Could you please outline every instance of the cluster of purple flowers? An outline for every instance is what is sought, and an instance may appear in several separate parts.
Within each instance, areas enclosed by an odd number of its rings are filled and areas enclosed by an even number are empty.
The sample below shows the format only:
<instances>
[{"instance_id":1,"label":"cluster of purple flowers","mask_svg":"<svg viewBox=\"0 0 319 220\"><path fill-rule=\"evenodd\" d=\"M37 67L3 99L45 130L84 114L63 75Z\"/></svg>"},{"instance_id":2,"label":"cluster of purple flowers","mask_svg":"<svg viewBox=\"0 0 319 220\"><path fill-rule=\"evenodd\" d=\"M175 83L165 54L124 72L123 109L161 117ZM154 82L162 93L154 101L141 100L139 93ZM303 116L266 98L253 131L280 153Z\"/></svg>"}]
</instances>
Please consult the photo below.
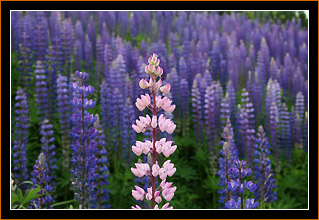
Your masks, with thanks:
<instances>
[{"instance_id":1,"label":"cluster of purple flowers","mask_svg":"<svg viewBox=\"0 0 319 220\"><path fill-rule=\"evenodd\" d=\"M271 162L268 156L271 154L269 148L269 144L262 126L259 126L257 136L255 147L255 154L254 152L255 157L254 161L255 165L254 173L255 179L257 185L257 189L254 193L256 197L256 199L260 201L262 207L265 202L272 202L277 200L277 192L273 190L278 187L275 184L276 181L274 177L274 174L271 167Z\"/></svg>"},{"instance_id":2,"label":"cluster of purple flowers","mask_svg":"<svg viewBox=\"0 0 319 220\"><path fill-rule=\"evenodd\" d=\"M72 129L70 133L72 140L71 148L72 152L71 164L72 184L74 190L75 198L80 204L80 207L84 209L91 208L107 208L111 207L107 203L109 190L105 187L108 185L108 169L106 165L108 161L106 156L107 152L105 148L105 136L99 122L98 115L95 116L87 111L95 106L96 102L91 99L88 99L88 96L93 94L95 88L90 85L87 85L88 74L77 71L75 73L75 81L70 85L70 89L72 89L73 93L71 102L74 108L74 112L71 117L72 125Z\"/></svg>"},{"instance_id":3,"label":"cluster of purple flowers","mask_svg":"<svg viewBox=\"0 0 319 220\"><path fill-rule=\"evenodd\" d=\"M29 208L36 209L41 209L46 208L51 209L50 205L53 201L53 197L51 195L53 188L54 187L50 184L52 181L52 175L51 177L48 171L49 171L50 167L47 162L45 154L41 152L38 157L39 158L35 161L35 165L33 166L33 170L31 174L31 180L33 184L33 188L40 187L39 195L40 194L42 195L41 196L30 201L31 203L31 207Z\"/></svg>"},{"instance_id":4,"label":"cluster of purple flowers","mask_svg":"<svg viewBox=\"0 0 319 220\"><path fill-rule=\"evenodd\" d=\"M53 137L54 133L52 129L53 125L49 123L49 120L45 119L44 119L41 125L41 129L40 133L41 135L41 145L42 143L41 149L41 153L42 151L45 156L47 165L48 166L46 171L47 173L53 180L56 179L55 170L57 169L56 160L57 162L56 155L56 150L55 152L56 147L54 144L55 138ZM55 183L55 181L51 181L49 182L52 187L54 187Z\"/></svg>"},{"instance_id":5,"label":"cluster of purple flowers","mask_svg":"<svg viewBox=\"0 0 319 220\"><path fill-rule=\"evenodd\" d=\"M28 108L27 97L25 93L20 87L15 98L16 102L14 108L15 106L15 128L12 151L12 158L13 158L12 162L13 168L12 168L14 176L15 182L18 184L28 179L27 159L26 155L27 151L28 137L29 117Z\"/></svg>"},{"instance_id":6,"label":"cluster of purple flowers","mask_svg":"<svg viewBox=\"0 0 319 220\"><path fill-rule=\"evenodd\" d=\"M257 188L256 184L255 184L251 181L244 180L244 178L249 176L252 174L252 170L249 168L245 168L247 164L245 160L238 160L233 161L233 166L229 169L230 181L227 186L227 191L231 193L234 196L230 200L225 203L225 208L230 209L254 209L258 207L259 206L259 202L252 199L247 198L244 206L244 193L246 188L248 191L253 193Z\"/></svg>"},{"instance_id":7,"label":"cluster of purple flowers","mask_svg":"<svg viewBox=\"0 0 319 220\"><path fill-rule=\"evenodd\" d=\"M71 117L72 124L72 128L70 133L72 140L71 148L72 152L71 164L72 184L75 194L75 199L81 204L81 208L85 209L89 207L89 202L93 200L90 196L94 196L95 182L96 177L95 172L96 161L95 154L96 153L95 138L98 134L93 126L93 125L97 118L93 116L93 114L88 113L87 109L95 107L96 102L91 99L88 99L88 95L92 94L95 90L91 85L87 86L86 82L89 74L77 71L75 72L76 82L71 84L70 88L73 92L72 100L71 102L73 106L73 113Z\"/></svg>"},{"instance_id":8,"label":"cluster of purple flowers","mask_svg":"<svg viewBox=\"0 0 319 220\"><path fill-rule=\"evenodd\" d=\"M69 100L69 90L66 76L60 75L59 75L57 79L57 93L59 118L60 125L62 150L63 160L63 168L66 172L67 171L69 167L69 136L70 120L69 121L70 112L69 114L70 109Z\"/></svg>"}]
</instances>

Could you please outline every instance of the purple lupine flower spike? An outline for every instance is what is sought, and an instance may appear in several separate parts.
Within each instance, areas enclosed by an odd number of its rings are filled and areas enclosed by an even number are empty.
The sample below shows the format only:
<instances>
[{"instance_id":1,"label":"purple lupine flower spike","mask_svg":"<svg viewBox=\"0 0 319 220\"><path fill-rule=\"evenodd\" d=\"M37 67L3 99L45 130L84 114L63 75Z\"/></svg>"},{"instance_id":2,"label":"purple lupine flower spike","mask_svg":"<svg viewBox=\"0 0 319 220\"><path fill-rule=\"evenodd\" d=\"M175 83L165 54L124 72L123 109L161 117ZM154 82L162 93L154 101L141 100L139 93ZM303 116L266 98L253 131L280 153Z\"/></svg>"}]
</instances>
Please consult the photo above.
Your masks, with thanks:
<instances>
[{"instance_id":1,"label":"purple lupine flower spike","mask_svg":"<svg viewBox=\"0 0 319 220\"><path fill-rule=\"evenodd\" d=\"M82 42L80 40L76 40L75 45L75 51L76 49L75 56L75 62L74 64L76 69L82 69L82 67L83 53Z\"/></svg>"},{"instance_id":2,"label":"purple lupine flower spike","mask_svg":"<svg viewBox=\"0 0 319 220\"><path fill-rule=\"evenodd\" d=\"M42 144L41 148L41 152L43 152L46 158L46 160L48 167L46 171L48 175L52 178L52 181L47 182L53 187L55 186L55 181L56 177L55 170L57 169L56 160L57 162L56 155L56 148L54 144L55 138L54 139L53 125L46 119L44 119L41 124L41 128L40 132L41 136L41 144Z\"/></svg>"},{"instance_id":3,"label":"purple lupine flower spike","mask_svg":"<svg viewBox=\"0 0 319 220\"><path fill-rule=\"evenodd\" d=\"M104 57L104 47L101 36L99 35L97 36L96 45L96 66L95 70L96 74L96 78L95 81L99 84L100 84L104 71L104 61L103 63Z\"/></svg>"},{"instance_id":4,"label":"purple lupine flower spike","mask_svg":"<svg viewBox=\"0 0 319 220\"><path fill-rule=\"evenodd\" d=\"M291 130L292 128L290 124L290 117L286 103L282 103L281 109L280 112L280 120L279 118L280 126L280 143L281 149L282 151L286 151L286 156L289 160L292 146L292 141Z\"/></svg>"},{"instance_id":5,"label":"purple lupine flower spike","mask_svg":"<svg viewBox=\"0 0 319 220\"><path fill-rule=\"evenodd\" d=\"M202 113L200 97L200 93L197 80L195 79L193 83L192 90L192 116L194 124L194 130L196 135L195 136L198 144L203 143L199 140L202 140L203 130L202 117Z\"/></svg>"},{"instance_id":6,"label":"purple lupine flower spike","mask_svg":"<svg viewBox=\"0 0 319 220\"><path fill-rule=\"evenodd\" d=\"M188 84L187 79L183 78L182 78L180 82L181 91L183 91L181 94L181 117L182 121L181 126L182 126L181 131L182 129L182 134L184 137L188 136L189 130L189 126L190 122L189 121L190 107L189 100L190 102L190 97Z\"/></svg>"},{"instance_id":7,"label":"purple lupine flower spike","mask_svg":"<svg viewBox=\"0 0 319 220\"><path fill-rule=\"evenodd\" d=\"M70 155L69 146L69 131L70 125L69 121L70 115L69 110L70 112L69 97L69 87L68 85L66 76L60 75L59 75L57 79L57 90L58 98L57 96L58 104L59 118L61 134L63 162L63 170L66 171L69 167L69 160Z\"/></svg>"},{"instance_id":8,"label":"purple lupine flower spike","mask_svg":"<svg viewBox=\"0 0 319 220\"><path fill-rule=\"evenodd\" d=\"M242 150L244 150L245 154L245 158L247 159L249 165L253 164L252 163L252 156L253 152L252 151L254 139L255 124L254 121L254 111L253 106L249 99L249 95L245 88L244 90L243 88L242 95L242 105L241 103L239 110L239 120L240 126L239 124L240 129L241 139L241 146Z\"/></svg>"},{"instance_id":9,"label":"purple lupine flower spike","mask_svg":"<svg viewBox=\"0 0 319 220\"><path fill-rule=\"evenodd\" d=\"M100 124L98 114L96 114L96 120L94 123L94 127L97 133L98 133L95 143L96 141L96 161L97 159L96 166L96 174L98 175L95 181L96 182L96 198L92 202L91 208L110 208L110 206L108 202L109 198L109 190L107 187L109 183L108 180L109 174L109 170L107 166L108 161L107 156L108 152L105 148L106 144L105 140L105 136Z\"/></svg>"},{"instance_id":10,"label":"purple lupine flower spike","mask_svg":"<svg viewBox=\"0 0 319 220\"><path fill-rule=\"evenodd\" d=\"M271 154L269 147L268 138L267 140L266 135L262 126L259 126L256 140L255 149L255 161L254 159L255 167L254 172L257 189L254 193L256 199L260 201L261 206L262 208L265 202L272 202L277 201L277 192L273 190L278 187L275 185L276 181L274 177L274 174L271 168L271 162L268 156Z\"/></svg>"},{"instance_id":11,"label":"purple lupine flower spike","mask_svg":"<svg viewBox=\"0 0 319 220\"><path fill-rule=\"evenodd\" d=\"M40 192L41 196L30 201L31 205L30 208L33 209L44 209L44 208L48 209L52 208L49 206L51 205L53 201L53 197L51 195L53 188L50 184L52 180L52 176L49 175L48 170L49 166L47 162L45 154L41 152L38 157L33 168L33 170L31 174L31 180L33 183L33 187L31 188L36 188L36 186L40 186Z\"/></svg>"},{"instance_id":12,"label":"purple lupine flower spike","mask_svg":"<svg viewBox=\"0 0 319 220\"><path fill-rule=\"evenodd\" d=\"M308 152L308 112L305 112L305 114L303 126L303 133L302 131L303 135L303 143L304 147L303 145L305 151Z\"/></svg>"},{"instance_id":13,"label":"purple lupine flower spike","mask_svg":"<svg viewBox=\"0 0 319 220\"><path fill-rule=\"evenodd\" d=\"M296 114L299 114L299 116L302 120L304 116L305 107L304 106L304 97L302 92L300 91L299 91L296 96L295 107Z\"/></svg>"},{"instance_id":14,"label":"purple lupine flower spike","mask_svg":"<svg viewBox=\"0 0 319 220\"><path fill-rule=\"evenodd\" d=\"M46 72L43 65L41 61L37 61L35 69L35 84L36 88L35 90L36 92L38 112L39 120L42 121L46 118L48 117L48 101L47 96L48 98L47 89L47 84L45 72L46 74Z\"/></svg>"},{"instance_id":15,"label":"purple lupine flower spike","mask_svg":"<svg viewBox=\"0 0 319 220\"><path fill-rule=\"evenodd\" d=\"M88 74L84 72L75 71L76 82L71 83L70 88L73 92L71 103L73 106L73 113L71 117L72 125L72 129L70 133L72 139L71 150L72 148L71 168L71 180L75 198L80 204L80 208L85 209L89 208L90 204L95 198L94 192L96 187L95 181L96 177L95 172L96 162L95 152L96 154L96 148L95 139L98 133L94 129L93 125L97 118L93 116L93 114L88 113L87 109L95 107L96 102L91 99L88 99L88 95L93 94L95 88L90 85L87 86L86 82L88 78Z\"/></svg>"},{"instance_id":16,"label":"purple lupine flower spike","mask_svg":"<svg viewBox=\"0 0 319 220\"><path fill-rule=\"evenodd\" d=\"M38 11L35 13L36 17L36 22L34 32L34 42L34 50L35 60L45 61L44 60L46 51L46 47L47 49L49 39L47 29L48 27L47 20L44 16L44 12L40 11Z\"/></svg>"},{"instance_id":17,"label":"purple lupine flower spike","mask_svg":"<svg viewBox=\"0 0 319 220\"><path fill-rule=\"evenodd\" d=\"M270 142L272 150L274 153L274 155L276 163L276 172L280 172L281 169L280 164L280 157L279 138L279 112L276 104L274 102L271 103L270 112L270 132L269 130L270 136Z\"/></svg>"},{"instance_id":18,"label":"purple lupine flower spike","mask_svg":"<svg viewBox=\"0 0 319 220\"><path fill-rule=\"evenodd\" d=\"M228 209L254 209L258 207L260 202L256 201L255 203L254 199L247 199L244 206L244 196L245 190L249 190L248 191L253 193L257 188L256 184L255 184L251 181L244 180L245 177L250 176L251 176L252 172L253 171L249 168L245 168L247 165L246 161L242 160L242 161L235 159L230 169L229 170L230 181L228 182L227 189L232 194L232 198L230 200L225 203L225 208Z\"/></svg>"},{"instance_id":19,"label":"purple lupine flower spike","mask_svg":"<svg viewBox=\"0 0 319 220\"><path fill-rule=\"evenodd\" d=\"M16 120L13 145L12 149L13 165L12 171L14 175L14 179L17 184L21 183L27 179L28 179L27 159L26 156L26 149L28 142L28 138L29 118L27 98L22 88L19 88L16 95L15 100L16 100L15 107L15 122Z\"/></svg>"},{"instance_id":20,"label":"purple lupine flower spike","mask_svg":"<svg viewBox=\"0 0 319 220\"><path fill-rule=\"evenodd\" d=\"M230 176L229 171L232 165L232 161L236 160L238 158L237 151L233 148L235 148L234 144L232 127L231 126L229 119L228 119L222 135L224 139L221 143L223 147L221 151L220 152L221 157L218 159L219 163L219 169L217 174L218 174L220 178L219 183L218 185L222 187L218 192L220 195L219 199L219 203L221 203L223 207L220 208L224 208L225 204L225 202L229 201L231 198L231 192L228 188L228 184L231 180Z\"/></svg>"},{"instance_id":21,"label":"purple lupine flower spike","mask_svg":"<svg viewBox=\"0 0 319 220\"><path fill-rule=\"evenodd\" d=\"M84 69L89 72L92 72L93 70L93 52L92 43L89 38L88 35L85 35L85 41L84 54L84 58L85 64Z\"/></svg>"}]
</instances>

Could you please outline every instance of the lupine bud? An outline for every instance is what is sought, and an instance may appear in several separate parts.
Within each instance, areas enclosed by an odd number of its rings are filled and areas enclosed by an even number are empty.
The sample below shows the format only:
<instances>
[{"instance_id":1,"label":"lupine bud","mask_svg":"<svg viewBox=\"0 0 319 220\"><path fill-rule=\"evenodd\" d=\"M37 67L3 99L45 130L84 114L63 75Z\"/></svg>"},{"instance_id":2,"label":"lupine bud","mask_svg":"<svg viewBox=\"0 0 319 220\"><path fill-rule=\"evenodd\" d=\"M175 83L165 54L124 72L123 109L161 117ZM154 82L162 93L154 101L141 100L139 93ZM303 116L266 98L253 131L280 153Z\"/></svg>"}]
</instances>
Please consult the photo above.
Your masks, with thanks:
<instances>
[{"instance_id":1,"label":"lupine bud","mask_svg":"<svg viewBox=\"0 0 319 220\"><path fill-rule=\"evenodd\" d=\"M155 202L159 204L162 200L163 199L159 196L160 192L161 191L156 191L155 194Z\"/></svg>"},{"instance_id":2,"label":"lupine bud","mask_svg":"<svg viewBox=\"0 0 319 220\"><path fill-rule=\"evenodd\" d=\"M148 87L152 87L154 84L155 83L153 78L151 77L150 77L148 85L150 86Z\"/></svg>"},{"instance_id":3,"label":"lupine bud","mask_svg":"<svg viewBox=\"0 0 319 220\"><path fill-rule=\"evenodd\" d=\"M140 88L145 89L149 87L149 85L146 79L141 79L139 82L139 84Z\"/></svg>"},{"instance_id":4,"label":"lupine bud","mask_svg":"<svg viewBox=\"0 0 319 220\"><path fill-rule=\"evenodd\" d=\"M157 83L156 81L155 87L155 91L158 91L162 84L162 80L160 78Z\"/></svg>"},{"instance_id":5,"label":"lupine bud","mask_svg":"<svg viewBox=\"0 0 319 220\"><path fill-rule=\"evenodd\" d=\"M156 77L161 77L163 73L163 69L161 67L157 67L157 68L154 74Z\"/></svg>"},{"instance_id":6,"label":"lupine bud","mask_svg":"<svg viewBox=\"0 0 319 220\"><path fill-rule=\"evenodd\" d=\"M169 93L171 88L170 84L166 84L166 85L161 87L160 90L163 94L165 94Z\"/></svg>"},{"instance_id":7,"label":"lupine bud","mask_svg":"<svg viewBox=\"0 0 319 220\"><path fill-rule=\"evenodd\" d=\"M157 162L156 161L156 165L155 163L152 167L152 174L153 176L157 176L159 172L160 168Z\"/></svg>"},{"instance_id":8,"label":"lupine bud","mask_svg":"<svg viewBox=\"0 0 319 220\"><path fill-rule=\"evenodd\" d=\"M152 127L155 128L157 127L157 116L155 116L157 115L153 116L151 124Z\"/></svg>"}]
</instances>

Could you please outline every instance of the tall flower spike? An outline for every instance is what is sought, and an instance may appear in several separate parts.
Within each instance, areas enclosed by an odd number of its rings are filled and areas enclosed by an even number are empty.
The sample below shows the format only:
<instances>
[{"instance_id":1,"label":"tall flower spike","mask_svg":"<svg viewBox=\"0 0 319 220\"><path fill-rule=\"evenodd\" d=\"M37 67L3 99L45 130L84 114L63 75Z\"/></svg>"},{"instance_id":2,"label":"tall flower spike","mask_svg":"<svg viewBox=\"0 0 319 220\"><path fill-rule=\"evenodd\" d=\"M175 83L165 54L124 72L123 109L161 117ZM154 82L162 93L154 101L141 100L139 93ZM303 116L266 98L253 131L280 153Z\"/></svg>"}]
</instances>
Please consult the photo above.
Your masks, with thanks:
<instances>
[{"instance_id":1,"label":"tall flower spike","mask_svg":"<svg viewBox=\"0 0 319 220\"><path fill-rule=\"evenodd\" d=\"M303 127L303 141L304 149L307 153L308 151L308 112L305 112L304 122Z\"/></svg>"},{"instance_id":2,"label":"tall flower spike","mask_svg":"<svg viewBox=\"0 0 319 220\"><path fill-rule=\"evenodd\" d=\"M71 148L72 152L71 165L72 183L75 195L75 199L79 202L82 209L85 209L89 208L89 202L95 200L93 192L96 186L95 181L96 176L95 172L96 162L96 156L95 158L96 148L95 139L98 133L94 129L93 125L97 118L88 113L87 109L94 107L96 103L92 99L88 99L88 95L94 94L94 87L85 84L88 78L88 73L75 71L76 82L72 83L70 87L73 92L71 103L73 106L73 113L71 117L72 125L72 129L70 133L72 140Z\"/></svg>"},{"instance_id":3,"label":"tall flower spike","mask_svg":"<svg viewBox=\"0 0 319 220\"><path fill-rule=\"evenodd\" d=\"M45 154L41 152L38 157L33 168L33 170L31 174L31 180L33 184L32 188L36 188L38 185L40 188L40 192L37 194L41 194L41 196L30 201L31 203L30 209L42 209L46 208L51 209L50 205L53 201L53 197L51 195L53 189L52 185L50 185L52 178L53 177L48 174L48 167L49 167L46 160Z\"/></svg>"},{"instance_id":4,"label":"tall flower spike","mask_svg":"<svg viewBox=\"0 0 319 220\"><path fill-rule=\"evenodd\" d=\"M276 172L280 172L281 168L280 167L280 157L279 138L279 112L275 103L273 101L270 108L270 141L272 149L272 150L274 153L274 155L276 163Z\"/></svg>"},{"instance_id":5,"label":"tall flower spike","mask_svg":"<svg viewBox=\"0 0 319 220\"><path fill-rule=\"evenodd\" d=\"M57 169L56 160L57 162L54 141L55 141L53 129L53 125L46 119L42 121L40 133L41 135L41 141L42 145L41 150L44 154L46 158L46 161L48 166L46 171L49 176L51 176L52 180L48 182L52 187L56 186L54 180L56 179L55 170Z\"/></svg>"},{"instance_id":6,"label":"tall flower spike","mask_svg":"<svg viewBox=\"0 0 319 220\"><path fill-rule=\"evenodd\" d=\"M161 193L165 200L170 201L174 195L177 186L171 187L172 183L166 183L166 178L171 176L177 171L170 159L165 161L161 168L157 160L157 155L161 153L166 157L168 157L176 150L177 146L175 145L172 146L172 141L166 141L166 138L156 141L159 130L163 132L165 131L169 134L173 133L176 127L176 125L169 119L165 118L164 114L158 115L159 111L163 110L166 112L170 113L174 111L175 107L170 99L166 97L162 98L161 95L155 95L159 92L165 93L169 85L160 90L161 79L157 80L162 74L162 70L159 66L160 61L158 58L157 54L153 53L148 60L149 65L145 67L146 73L150 75L150 80L148 83L142 80L140 84L142 88L148 88L152 96L146 94L137 99L136 104L137 108L142 112L147 106L152 112L152 118L148 115L145 117L141 116L132 127L137 133L151 131L152 133L152 141L147 140L144 142L136 141L136 145L132 146L132 151L139 157L142 153L152 155L150 163L135 163L136 168L130 168L134 175L138 177L149 176L151 177L151 186L145 190L135 185L135 190L132 190L132 196L137 200L144 200L144 198L151 201L150 209L159 209L158 205L154 203L160 204L162 200ZM162 181L159 192L155 187L156 185L156 179L159 177ZM168 203L161 207L164 209L168 209ZM141 207L137 205L138 206L132 206L133 209L141 209Z\"/></svg>"},{"instance_id":7,"label":"tall flower spike","mask_svg":"<svg viewBox=\"0 0 319 220\"><path fill-rule=\"evenodd\" d=\"M228 201L225 204L225 208L230 209L249 209L253 208L254 209L258 207L260 202L256 201L255 203L254 199L246 199L245 206L244 205L244 193L246 188L249 192L254 192L257 188L256 184L255 184L251 181L244 180L244 178L251 175L253 171L249 168L245 168L247 164L244 160L241 161L237 159L235 161L234 159L232 166L229 170L230 179L232 179L228 183L227 190L232 193L232 198Z\"/></svg>"},{"instance_id":8,"label":"tall flower spike","mask_svg":"<svg viewBox=\"0 0 319 220\"><path fill-rule=\"evenodd\" d=\"M41 61L37 61L35 69L35 78L36 84L35 82L36 90L35 88L36 93L38 109L39 120L42 121L48 116L48 101L47 96L48 98L47 89L47 85L45 71L44 67Z\"/></svg>"},{"instance_id":9,"label":"tall flower spike","mask_svg":"<svg viewBox=\"0 0 319 220\"><path fill-rule=\"evenodd\" d=\"M221 157L218 159L219 163L219 170L217 174L220 176L220 180L218 185L222 187L218 192L220 194L219 203L223 204L222 205L222 208L224 208L225 202L229 201L231 198L231 191L229 191L227 187L229 182L231 181L230 176L229 169L230 169L232 165L232 161L238 159L237 151L236 150L234 144L232 128L230 123L224 127L223 135L224 141L221 141L222 147L223 147L221 151L220 152Z\"/></svg>"},{"instance_id":10,"label":"tall flower spike","mask_svg":"<svg viewBox=\"0 0 319 220\"><path fill-rule=\"evenodd\" d=\"M279 123L280 131L280 142L281 150L286 152L285 156L289 159L290 159L290 153L292 146L291 130L292 128L290 124L290 117L286 103L282 103L282 107L281 107Z\"/></svg>"},{"instance_id":11,"label":"tall flower spike","mask_svg":"<svg viewBox=\"0 0 319 220\"><path fill-rule=\"evenodd\" d=\"M200 98L201 98L199 89L197 84L198 84L197 80L195 79L193 83L192 90L192 113L194 125L195 135L198 144L199 143L200 145L202 139L203 133L202 114L201 115L202 110L201 106L201 102Z\"/></svg>"},{"instance_id":12,"label":"tall flower spike","mask_svg":"<svg viewBox=\"0 0 319 220\"><path fill-rule=\"evenodd\" d=\"M69 135L68 131L70 126L69 117L70 113L69 112L70 108L69 99L69 91L66 76L59 75L57 79L57 90L58 98L57 96L58 104L59 118L61 134L62 145L63 165L63 169L64 171L68 170L69 166L69 160L70 155L69 146Z\"/></svg>"},{"instance_id":13,"label":"tall flower spike","mask_svg":"<svg viewBox=\"0 0 319 220\"><path fill-rule=\"evenodd\" d=\"M298 113L301 119L302 121L304 117L305 112L304 114L305 109L304 104L304 97L302 92L300 91L299 91L296 96L295 109L297 115Z\"/></svg>"},{"instance_id":14,"label":"tall flower spike","mask_svg":"<svg viewBox=\"0 0 319 220\"><path fill-rule=\"evenodd\" d=\"M28 142L29 115L28 110L27 98L22 88L18 88L17 94L15 98L16 102L15 105L15 122L16 120L15 128L12 151L13 162L13 166L12 171L14 175L15 184L19 184L24 181L28 179L27 159L26 156L26 149Z\"/></svg>"},{"instance_id":15,"label":"tall flower spike","mask_svg":"<svg viewBox=\"0 0 319 220\"><path fill-rule=\"evenodd\" d=\"M242 150L244 147L245 156L249 165L252 165L253 145L254 134L255 130L254 119L254 111L252 103L250 101L248 92L244 89L243 88L242 95L242 104L239 110L240 136L241 134L241 146Z\"/></svg>"},{"instance_id":16,"label":"tall flower spike","mask_svg":"<svg viewBox=\"0 0 319 220\"><path fill-rule=\"evenodd\" d=\"M181 122L182 129L181 127L182 133L182 134L184 137L188 135L189 131L189 127L190 121L189 123L190 105L190 97L188 83L186 79L184 78L182 78L180 84L182 93L181 94L181 116L182 124Z\"/></svg>"},{"instance_id":17,"label":"tall flower spike","mask_svg":"<svg viewBox=\"0 0 319 220\"><path fill-rule=\"evenodd\" d=\"M255 167L254 172L256 184L257 184L257 189L254 193L256 197L260 202L262 208L265 202L272 202L277 200L277 192L272 190L278 187L275 184L276 181L274 177L274 174L271 168L271 162L268 156L271 154L269 150L269 144L262 126L259 126L257 136L255 147L255 161L254 159Z\"/></svg>"},{"instance_id":18,"label":"tall flower spike","mask_svg":"<svg viewBox=\"0 0 319 220\"><path fill-rule=\"evenodd\" d=\"M109 189L106 188L109 183L108 180L109 174L109 170L107 166L108 158L107 160L107 155L108 153L105 148L106 144L105 140L105 136L101 127L98 113L94 116L97 118L94 124L95 131L98 133L96 139L96 160L97 160L96 164L96 168L95 168L97 176L96 180L96 192L92 192L97 194L96 195L96 199L91 202L93 203L91 207L92 208L110 208L110 205L108 204L109 196Z\"/></svg>"}]
</instances>

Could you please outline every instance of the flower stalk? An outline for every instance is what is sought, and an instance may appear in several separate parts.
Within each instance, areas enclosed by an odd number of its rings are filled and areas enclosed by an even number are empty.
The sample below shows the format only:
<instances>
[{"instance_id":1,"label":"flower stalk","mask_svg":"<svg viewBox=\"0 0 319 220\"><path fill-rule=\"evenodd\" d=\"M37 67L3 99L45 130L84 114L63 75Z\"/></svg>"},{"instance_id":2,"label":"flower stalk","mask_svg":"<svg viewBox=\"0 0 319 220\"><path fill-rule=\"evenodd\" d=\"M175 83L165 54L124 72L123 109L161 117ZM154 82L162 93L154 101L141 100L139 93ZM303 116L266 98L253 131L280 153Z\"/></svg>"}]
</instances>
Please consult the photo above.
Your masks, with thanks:
<instances>
[{"instance_id":1,"label":"flower stalk","mask_svg":"<svg viewBox=\"0 0 319 220\"><path fill-rule=\"evenodd\" d=\"M141 111L147 108L152 111L152 118L148 115L139 117L140 120L136 120L136 124L132 124L132 128L138 133L148 131L152 131L152 141L147 140L144 142L136 141L136 145L132 146L132 151L139 157L143 152L146 156L150 152L152 156L152 164L135 163L136 168L130 168L134 175L140 177L147 176L151 176L151 187L147 188L147 194L142 188L135 186L136 190L132 190L132 196L137 200L143 200L145 197L150 203L150 209L158 209L163 196L165 200L170 201L174 195L177 187L171 187L172 183L166 182L167 176L171 176L175 173L176 169L169 159L160 167L157 160L157 155L163 153L166 158L175 151L177 147L176 145L172 145L172 141L166 141L166 137L157 141L157 135L159 131L164 132L165 130L168 134L172 134L176 127L176 126L170 119L166 119L162 113L158 118L158 113L163 110L169 113L173 112L176 106L170 104L173 102L166 97L162 98L161 95L156 95L160 92L164 94L169 93L171 86L168 84L162 86L162 80L157 78L163 74L163 70L159 65L160 61L155 53L153 54L148 60L149 65L145 66L145 72L150 75L149 83L146 79L140 79L139 86L143 89L149 89L151 96L149 94L141 95L141 98L137 98L135 105ZM156 190L156 181L158 175L162 181L159 187ZM169 203L167 203L160 209L171 209L174 207L169 207ZM132 209L142 209L137 205L132 207Z\"/></svg>"}]
</instances>

